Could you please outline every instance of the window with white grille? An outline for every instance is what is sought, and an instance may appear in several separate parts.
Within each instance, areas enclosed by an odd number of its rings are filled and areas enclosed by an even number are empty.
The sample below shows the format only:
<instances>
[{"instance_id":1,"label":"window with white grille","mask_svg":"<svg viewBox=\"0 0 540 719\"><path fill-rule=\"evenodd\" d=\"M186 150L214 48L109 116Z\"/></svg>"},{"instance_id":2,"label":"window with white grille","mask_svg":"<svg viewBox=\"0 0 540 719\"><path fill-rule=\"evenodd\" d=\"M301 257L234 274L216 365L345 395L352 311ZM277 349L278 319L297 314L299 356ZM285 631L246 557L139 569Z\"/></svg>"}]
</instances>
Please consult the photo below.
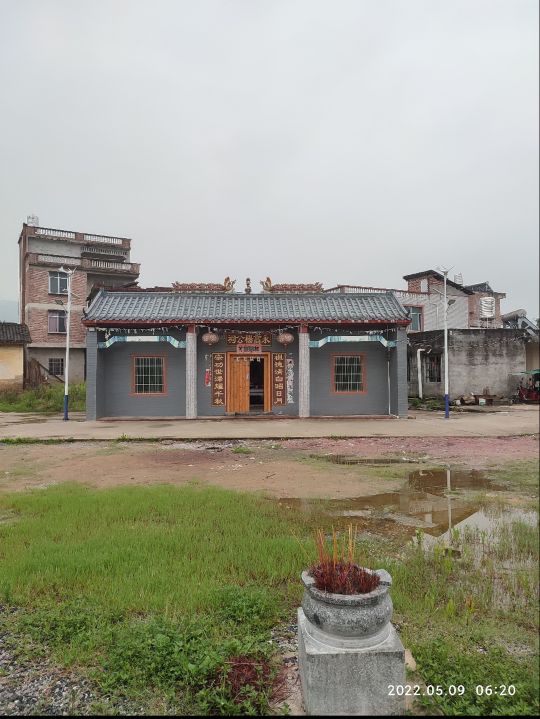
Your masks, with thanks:
<instances>
[{"instance_id":1,"label":"window with white grille","mask_svg":"<svg viewBox=\"0 0 540 719\"><path fill-rule=\"evenodd\" d=\"M336 393L359 393L364 391L364 375L363 360L361 355L334 355L333 378L333 391Z\"/></svg>"},{"instance_id":2,"label":"window with white grille","mask_svg":"<svg viewBox=\"0 0 540 719\"><path fill-rule=\"evenodd\" d=\"M49 272L49 294L68 294L68 277L67 273L55 271L56 272Z\"/></svg>"},{"instance_id":3,"label":"window with white grille","mask_svg":"<svg viewBox=\"0 0 540 719\"><path fill-rule=\"evenodd\" d=\"M48 311L48 333L66 333L66 311L58 311Z\"/></svg>"},{"instance_id":4,"label":"window with white grille","mask_svg":"<svg viewBox=\"0 0 540 719\"><path fill-rule=\"evenodd\" d=\"M64 372L64 358L48 358L48 370L50 374L58 376L63 376Z\"/></svg>"},{"instance_id":5,"label":"window with white grille","mask_svg":"<svg viewBox=\"0 0 540 719\"><path fill-rule=\"evenodd\" d=\"M164 393L165 389L164 376L164 357L144 357L134 357L134 384L133 391L137 394L159 394Z\"/></svg>"},{"instance_id":6,"label":"window with white grille","mask_svg":"<svg viewBox=\"0 0 540 719\"><path fill-rule=\"evenodd\" d=\"M406 306L409 312L409 315L411 319L411 323L409 326L409 331L422 331L422 327L423 309L421 306Z\"/></svg>"}]
</instances>

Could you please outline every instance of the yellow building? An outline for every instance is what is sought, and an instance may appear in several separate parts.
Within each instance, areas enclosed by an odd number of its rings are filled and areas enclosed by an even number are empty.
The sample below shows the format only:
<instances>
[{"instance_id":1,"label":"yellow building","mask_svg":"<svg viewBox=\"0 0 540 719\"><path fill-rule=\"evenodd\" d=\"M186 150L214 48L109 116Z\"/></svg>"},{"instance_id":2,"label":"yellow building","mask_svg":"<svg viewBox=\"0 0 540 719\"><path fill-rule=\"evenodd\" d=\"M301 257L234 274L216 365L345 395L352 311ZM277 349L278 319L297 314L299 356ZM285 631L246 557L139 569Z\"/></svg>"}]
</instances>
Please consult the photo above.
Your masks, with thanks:
<instances>
[{"instance_id":1,"label":"yellow building","mask_svg":"<svg viewBox=\"0 0 540 719\"><path fill-rule=\"evenodd\" d=\"M28 328L25 324L21 324L6 322L0 322L0 390L9 389L18 389L23 387L24 377L25 351L25 347L31 340Z\"/></svg>"}]
</instances>

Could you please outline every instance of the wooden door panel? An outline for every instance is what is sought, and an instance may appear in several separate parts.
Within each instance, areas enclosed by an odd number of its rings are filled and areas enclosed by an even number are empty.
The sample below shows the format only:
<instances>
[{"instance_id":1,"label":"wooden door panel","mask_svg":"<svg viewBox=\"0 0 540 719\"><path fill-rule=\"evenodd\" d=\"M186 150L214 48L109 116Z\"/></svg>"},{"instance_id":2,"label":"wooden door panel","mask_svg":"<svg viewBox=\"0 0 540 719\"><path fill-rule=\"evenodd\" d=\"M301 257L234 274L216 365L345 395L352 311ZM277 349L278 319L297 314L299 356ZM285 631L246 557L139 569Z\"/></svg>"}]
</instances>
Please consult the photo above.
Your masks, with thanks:
<instances>
[{"instance_id":1,"label":"wooden door panel","mask_svg":"<svg viewBox=\"0 0 540 719\"><path fill-rule=\"evenodd\" d=\"M230 357L228 411L239 413L248 413L250 408L250 398L249 394L250 380L250 366L249 359L245 357Z\"/></svg>"}]
</instances>

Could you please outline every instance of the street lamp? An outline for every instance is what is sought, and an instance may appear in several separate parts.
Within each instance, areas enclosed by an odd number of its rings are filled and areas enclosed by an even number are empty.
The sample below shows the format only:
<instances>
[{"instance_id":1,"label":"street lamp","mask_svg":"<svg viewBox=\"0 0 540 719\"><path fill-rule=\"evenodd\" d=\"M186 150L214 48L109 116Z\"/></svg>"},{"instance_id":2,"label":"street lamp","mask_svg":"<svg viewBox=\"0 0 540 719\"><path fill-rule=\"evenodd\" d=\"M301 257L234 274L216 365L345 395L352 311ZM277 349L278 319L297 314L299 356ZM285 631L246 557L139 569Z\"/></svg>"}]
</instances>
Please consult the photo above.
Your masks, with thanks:
<instances>
[{"instance_id":1,"label":"street lamp","mask_svg":"<svg viewBox=\"0 0 540 719\"><path fill-rule=\"evenodd\" d=\"M455 298L449 301L447 299L447 278L449 269L437 268L444 275L443 298L444 333L444 391L445 413L445 419L448 419L450 415L449 410L449 386L448 363L448 307L455 302Z\"/></svg>"},{"instance_id":2,"label":"street lamp","mask_svg":"<svg viewBox=\"0 0 540 719\"><path fill-rule=\"evenodd\" d=\"M67 305L66 328L66 350L65 355L64 380L64 404L63 406L64 414L63 418L65 422L69 419L68 415L69 397L69 354L70 332L71 299L71 282L74 271L61 266L58 271L67 275L67 292L68 298Z\"/></svg>"}]
</instances>

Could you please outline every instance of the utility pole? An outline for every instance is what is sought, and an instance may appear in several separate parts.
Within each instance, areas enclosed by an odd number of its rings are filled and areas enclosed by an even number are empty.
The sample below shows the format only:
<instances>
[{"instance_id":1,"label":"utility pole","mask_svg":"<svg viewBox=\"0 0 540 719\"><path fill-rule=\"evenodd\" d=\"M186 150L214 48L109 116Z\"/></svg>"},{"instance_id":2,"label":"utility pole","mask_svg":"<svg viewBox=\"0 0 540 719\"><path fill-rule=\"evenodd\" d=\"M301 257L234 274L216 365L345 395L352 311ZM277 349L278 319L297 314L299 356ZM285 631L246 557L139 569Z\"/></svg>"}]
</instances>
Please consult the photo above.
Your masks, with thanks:
<instances>
[{"instance_id":1,"label":"utility pole","mask_svg":"<svg viewBox=\"0 0 540 719\"><path fill-rule=\"evenodd\" d=\"M445 419L449 419L449 387L448 364L448 314L447 291L447 281L448 269L443 269L444 279L443 305L444 319L444 391L445 413Z\"/></svg>"},{"instance_id":2,"label":"utility pole","mask_svg":"<svg viewBox=\"0 0 540 719\"><path fill-rule=\"evenodd\" d=\"M68 296L66 322L66 349L65 353L64 382L64 414L63 418L66 422L69 418L68 414L69 400L69 357L70 335L71 295L71 284L74 271L61 267L59 270L67 275L67 292Z\"/></svg>"}]
</instances>

